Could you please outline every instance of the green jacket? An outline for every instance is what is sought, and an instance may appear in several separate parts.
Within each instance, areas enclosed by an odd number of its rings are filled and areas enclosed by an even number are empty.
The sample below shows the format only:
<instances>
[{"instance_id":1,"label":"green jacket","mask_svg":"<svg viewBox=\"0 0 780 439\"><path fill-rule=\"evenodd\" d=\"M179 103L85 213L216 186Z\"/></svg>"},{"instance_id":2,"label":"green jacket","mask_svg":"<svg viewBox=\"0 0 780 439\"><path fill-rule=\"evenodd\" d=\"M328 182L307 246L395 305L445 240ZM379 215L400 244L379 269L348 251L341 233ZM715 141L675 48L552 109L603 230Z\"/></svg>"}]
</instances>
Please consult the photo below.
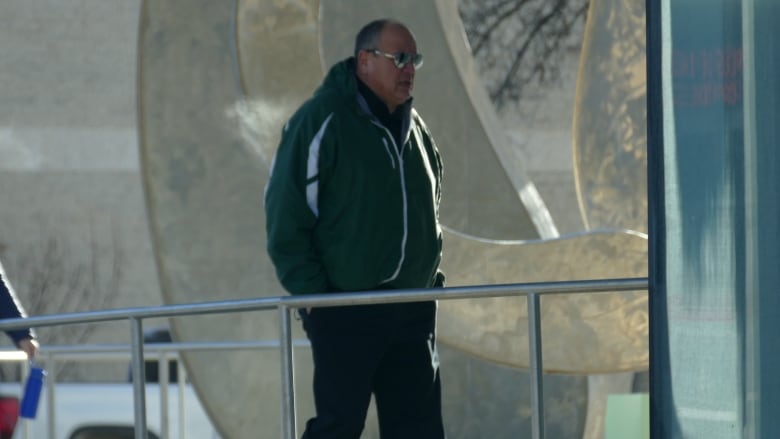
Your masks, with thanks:
<instances>
[{"instance_id":1,"label":"green jacket","mask_svg":"<svg viewBox=\"0 0 780 439\"><path fill-rule=\"evenodd\" d=\"M442 171L441 158L425 124L408 101L404 129L405 141L399 153L392 135L371 114L365 101L357 92L353 57L334 65L316 92L291 118L284 127L279 147L274 158L265 195L267 249L282 285L292 294L407 288L420 288L443 285L443 276L438 270L441 257L442 234L438 221Z\"/></svg>"}]
</instances>

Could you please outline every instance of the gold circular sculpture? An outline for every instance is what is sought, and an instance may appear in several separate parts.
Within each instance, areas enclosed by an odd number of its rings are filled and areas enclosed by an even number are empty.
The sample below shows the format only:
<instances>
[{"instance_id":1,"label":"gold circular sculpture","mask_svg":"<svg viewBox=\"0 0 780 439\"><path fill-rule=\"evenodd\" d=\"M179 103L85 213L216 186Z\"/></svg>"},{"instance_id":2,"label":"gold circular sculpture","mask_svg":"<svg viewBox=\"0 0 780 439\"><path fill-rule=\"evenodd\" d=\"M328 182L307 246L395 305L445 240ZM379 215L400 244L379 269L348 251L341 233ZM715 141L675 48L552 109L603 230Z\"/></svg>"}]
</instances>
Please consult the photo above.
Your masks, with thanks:
<instances>
[{"instance_id":1,"label":"gold circular sculpture","mask_svg":"<svg viewBox=\"0 0 780 439\"><path fill-rule=\"evenodd\" d=\"M445 0L380 2L237 0L233 5L207 0L171 0L164 2L143 1L139 28L138 111L142 169L151 231L164 302L177 303L284 295L265 252L265 231L262 194L282 123L321 81L324 66L351 51L353 32L371 17L394 16L411 25L426 56L426 67L418 74L416 97L419 109L434 133L446 163L442 221L447 227L443 265L451 286L457 285L646 276L646 237L632 232L595 232L550 241L550 217L512 153L476 74L463 35L455 3ZM647 322L645 293L544 297L542 308L545 365L548 371L579 373L636 370L647 366ZM184 361L205 407L224 437L279 437L280 360L276 351L189 354ZM527 367L525 300L516 299L441 301L439 340L455 349L451 362L482 360L486 367ZM264 313L178 318L171 322L176 340L250 340L279 338L275 314ZM306 350L297 350L295 361L299 426L313 412L310 390L311 363ZM494 398L499 402L512 388L480 386L452 387L451 401ZM594 168L614 166L602 163L578 169L578 177ZM597 143L587 154L597 155L608 143ZM293 336L304 337L297 324ZM449 405L447 409L457 413L463 408Z\"/></svg>"},{"instance_id":2,"label":"gold circular sculpture","mask_svg":"<svg viewBox=\"0 0 780 439\"><path fill-rule=\"evenodd\" d=\"M643 232L647 232L647 173L645 27L645 2L636 0L593 0L590 5L581 54L574 110L574 165L575 179L582 215L587 228L624 228Z\"/></svg>"},{"instance_id":3,"label":"gold circular sculpture","mask_svg":"<svg viewBox=\"0 0 780 439\"><path fill-rule=\"evenodd\" d=\"M444 267L451 285L501 284L519 282L538 282L614 278L616 273L630 273L634 276L646 276L647 235L625 231L597 231L556 239L520 243L479 240L452 233L445 234L448 252ZM647 367L649 358L647 340L649 330L646 292L638 291L629 293L604 293L581 295L550 295L541 298L543 362L546 371L556 373L597 374L642 370ZM524 297L504 297L500 298L441 301L439 305L439 333L441 342L490 361L516 367L529 365L527 304Z\"/></svg>"}]
</instances>

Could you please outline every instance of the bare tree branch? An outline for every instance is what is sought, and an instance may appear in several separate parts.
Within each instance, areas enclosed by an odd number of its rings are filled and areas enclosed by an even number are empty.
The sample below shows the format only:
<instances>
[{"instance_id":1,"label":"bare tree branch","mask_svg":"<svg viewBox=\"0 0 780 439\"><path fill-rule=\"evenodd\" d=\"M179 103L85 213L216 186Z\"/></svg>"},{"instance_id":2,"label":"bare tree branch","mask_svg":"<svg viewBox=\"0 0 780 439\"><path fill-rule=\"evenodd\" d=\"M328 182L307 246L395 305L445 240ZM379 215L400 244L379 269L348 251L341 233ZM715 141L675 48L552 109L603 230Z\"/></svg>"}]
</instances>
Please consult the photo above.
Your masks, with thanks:
<instances>
[{"instance_id":1,"label":"bare tree branch","mask_svg":"<svg viewBox=\"0 0 780 439\"><path fill-rule=\"evenodd\" d=\"M507 104L517 103L528 86L548 86L560 77L559 65L564 53L579 49L582 38L582 31L589 5L589 0L468 0L459 0L459 9L467 36L487 90L495 105L500 108Z\"/></svg>"},{"instance_id":2,"label":"bare tree branch","mask_svg":"<svg viewBox=\"0 0 780 439\"><path fill-rule=\"evenodd\" d=\"M29 248L16 252L4 261L7 273L28 315L43 315L102 309L109 308L115 302L122 277L123 254L118 238L118 233L112 230L109 243L100 240L91 228L86 248L54 235L34 243ZM96 331L96 325L87 324L35 329L43 345L78 344L86 341ZM75 372L72 363L57 362L57 372L58 380L66 378ZM0 372L6 380L18 375L18 368L4 368Z\"/></svg>"},{"instance_id":3,"label":"bare tree branch","mask_svg":"<svg viewBox=\"0 0 780 439\"><path fill-rule=\"evenodd\" d=\"M503 2L492 9L492 12L496 12L497 16L489 16L485 17L485 21L492 21L492 23L488 23L485 30L479 36L472 50L474 54L479 54L486 43L490 42L494 33L497 32L501 25L517 13L519 13L520 9L525 5L528 4L528 0L519 1L511 0L504 0ZM512 6L503 13L499 10L508 5Z\"/></svg>"}]
</instances>

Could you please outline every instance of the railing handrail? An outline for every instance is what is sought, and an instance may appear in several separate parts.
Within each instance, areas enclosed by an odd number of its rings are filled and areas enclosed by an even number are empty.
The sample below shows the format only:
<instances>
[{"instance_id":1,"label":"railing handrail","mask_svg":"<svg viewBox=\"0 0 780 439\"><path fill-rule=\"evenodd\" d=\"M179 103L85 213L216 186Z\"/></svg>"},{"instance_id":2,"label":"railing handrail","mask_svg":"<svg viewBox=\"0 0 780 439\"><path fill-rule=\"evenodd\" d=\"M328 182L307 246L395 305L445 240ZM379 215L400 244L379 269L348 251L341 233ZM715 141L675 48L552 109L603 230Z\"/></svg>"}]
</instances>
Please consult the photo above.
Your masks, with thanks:
<instances>
[{"instance_id":1,"label":"railing handrail","mask_svg":"<svg viewBox=\"0 0 780 439\"><path fill-rule=\"evenodd\" d=\"M647 278L607 279L522 283L400 290L377 290L353 292L271 297L119 309L30 317L0 321L0 331L19 328L91 323L120 320L128 320L131 327L132 365L134 395L135 439L144 439L147 435L144 382L144 370L142 320L148 318L243 312L277 309L279 313L280 333L280 354L282 366L282 432L285 439L295 438L295 406L290 309L314 307L343 306L476 298L526 296L528 312L528 330L532 409L532 438L540 439L544 438L542 373L540 296L554 294L602 293L647 290L649 286Z\"/></svg>"},{"instance_id":2,"label":"railing handrail","mask_svg":"<svg viewBox=\"0 0 780 439\"><path fill-rule=\"evenodd\" d=\"M168 359L178 359L181 352L233 350L272 349L278 349L280 345L279 339L268 339L264 340L216 341L202 342L198 341L188 342L144 342L144 354L146 359L160 359L164 354L169 355ZM42 358L60 360L83 360L96 361L102 359L106 361L122 361L129 360L132 356L132 345L128 343L104 344L92 344L68 345L44 345L39 348L39 354ZM28 361L25 353L15 348L10 347L0 348L0 362ZM310 345L308 339L294 339L293 343L295 347L306 347Z\"/></svg>"},{"instance_id":3,"label":"railing handrail","mask_svg":"<svg viewBox=\"0 0 780 439\"><path fill-rule=\"evenodd\" d=\"M140 319L223 313L246 312L275 309L280 306L291 308L324 307L425 301L430 300L455 300L459 299L519 296L535 293L539 295L592 293L640 290L647 290L648 284L647 278L606 279L485 285L417 289L393 290L378 290L286 296L278 296L254 298L141 307L136 307L57 314L8 319L0 321L0 331L16 329L125 320L136 318Z\"/></svg>"}]
</instances>

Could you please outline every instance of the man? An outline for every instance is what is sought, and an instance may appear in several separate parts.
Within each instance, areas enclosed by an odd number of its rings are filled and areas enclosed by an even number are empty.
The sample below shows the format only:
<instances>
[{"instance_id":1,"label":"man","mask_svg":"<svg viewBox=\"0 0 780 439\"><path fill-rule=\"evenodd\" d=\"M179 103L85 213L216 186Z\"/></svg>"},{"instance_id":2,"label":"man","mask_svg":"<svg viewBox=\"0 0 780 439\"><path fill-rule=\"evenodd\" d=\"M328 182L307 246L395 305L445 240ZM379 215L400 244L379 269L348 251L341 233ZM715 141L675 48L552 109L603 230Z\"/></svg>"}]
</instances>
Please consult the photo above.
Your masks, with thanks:
<instances>
[{"instance_id":1,"label":"man","mask_svg":"<svg viewBox=\"0 0 780 439\"><path fill-rule=\"evenodd\" d=\"M427 128L411 104L416 69L423 64L413 36L404 24L391 20L377 20L366 25L356 36L354 56L334 65L317 91L291 118L284 128L267 187L265 201L269 253L282 285L292 294L441 287L445 279L439 268L442 241L438 217L442 171L440 155ZM304 439L359 439L372 393L376 400L381 439L444 438L441 414L440 385L435 337L436 302L316 308L300 312L313 349L315 416L307 422Z\"/></svg>"},{"instance_id":2,"label":"man","mask_svg":"<svg viewBox=\"0 0 780 439\"><path fill-rule=\"evenodd\" d=\"M3 279L3 273L2 266L0 266L0 319L20 318L24 316L21 308L16 301L10 289ZM17 348L25 352L30 359L34 358L37 352L38 346L31 329L17 329L5 332L13 341Z\"/></svg>"}]
</instances>

